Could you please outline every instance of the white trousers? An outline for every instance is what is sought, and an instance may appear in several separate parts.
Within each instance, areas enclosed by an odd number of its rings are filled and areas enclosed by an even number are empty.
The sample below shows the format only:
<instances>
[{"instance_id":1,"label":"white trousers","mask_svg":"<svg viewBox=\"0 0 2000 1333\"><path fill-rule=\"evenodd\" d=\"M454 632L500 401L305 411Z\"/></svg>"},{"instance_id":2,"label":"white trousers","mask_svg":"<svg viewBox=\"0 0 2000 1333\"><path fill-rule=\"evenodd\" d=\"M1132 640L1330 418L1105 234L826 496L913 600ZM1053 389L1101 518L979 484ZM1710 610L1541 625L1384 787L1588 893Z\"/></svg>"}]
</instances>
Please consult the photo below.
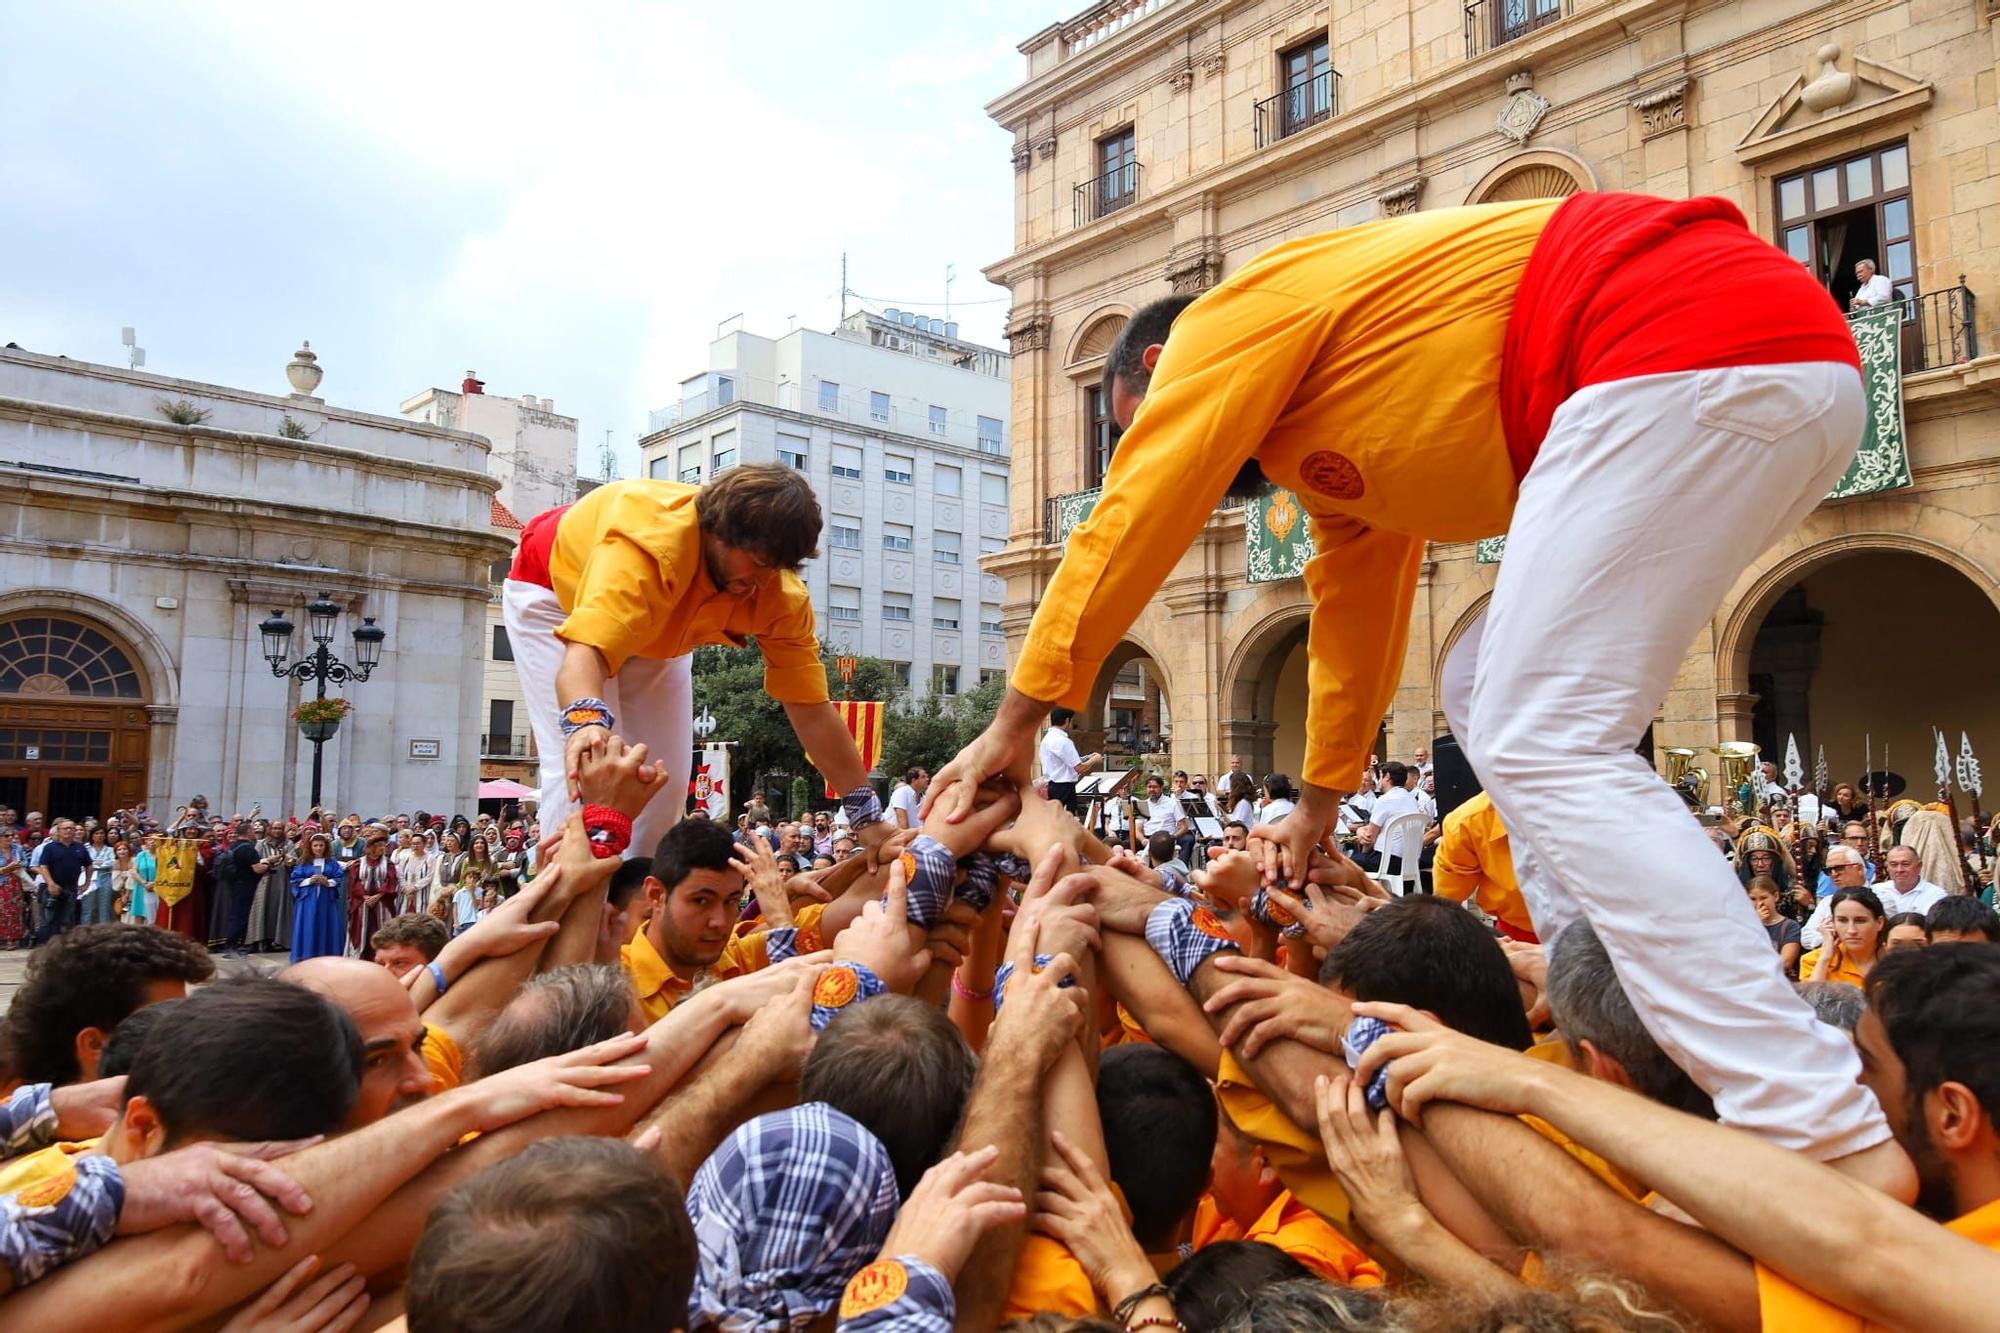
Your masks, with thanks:
<instances>
[{"instance_id":1,"label":"white trousers","mask_svg":"<svg viewBox=\"0 0 2000 1333\"><path fill-rule=\"evenodd\" d=\"M1592 921L1637 1012L1660 1045L1713 1099L1723 1121L1822 1160L1861 1150L1890 1136L1875 1097L1857 1084L1858 1059L1846 1035L1820 1023L1784 978L1738 879L1680 800L1635 751L1689 647L1746 565L1807 517L1850 463L1862 431L1864 393L1854 369L1827 362L1651 375L1587 387L1563 403L1522 485L1495 591L1482 617L1453 648L1442 671L1443 710L1508 829L1523 896L1544 942L1580 916Z\"/></svg>"},{"instance_id":2,"label":"white trousers","mask_svg":"<svg viewBox=\"0 0 2000 1333\"><path fill-rule=\"evenodd\" d=\"M659 838L679 820L685 808L692 761L692 705L691 654L668 660L630 658L604 688L602 697L615 713L615 731L627 744L646 743L650 762L666 766L668 784L634 821L629 856L651 856ZM555 632L566 617L552 590L509 578L503 585L503 614L539 757L539 820L544 836L554 831L571 811L564 768L565 747L555 680L567 647Z\"/></svg>"}]
</instances>

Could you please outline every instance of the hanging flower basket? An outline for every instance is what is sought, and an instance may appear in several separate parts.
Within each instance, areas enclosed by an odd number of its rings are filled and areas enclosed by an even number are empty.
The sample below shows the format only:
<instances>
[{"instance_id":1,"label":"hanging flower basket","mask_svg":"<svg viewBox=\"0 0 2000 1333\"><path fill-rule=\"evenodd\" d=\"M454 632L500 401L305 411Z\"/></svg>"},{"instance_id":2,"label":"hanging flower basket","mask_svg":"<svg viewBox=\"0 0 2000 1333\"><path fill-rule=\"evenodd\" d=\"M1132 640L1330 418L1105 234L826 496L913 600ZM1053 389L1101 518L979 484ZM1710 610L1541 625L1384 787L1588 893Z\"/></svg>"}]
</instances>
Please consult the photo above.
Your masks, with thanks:
<instances>
[{"instance_id":1,"label":"hanging flower basket","mask_svg":"<svg viewBox=\"0 0 2000 1333\"><path fill-rule=\"evenodd\" d=\"M305 739L317 743L330 739L337 732L340 722L352 709L352 703L343 697L307 700L301 703L291 715Z\"/></svg>"}]
</instances>

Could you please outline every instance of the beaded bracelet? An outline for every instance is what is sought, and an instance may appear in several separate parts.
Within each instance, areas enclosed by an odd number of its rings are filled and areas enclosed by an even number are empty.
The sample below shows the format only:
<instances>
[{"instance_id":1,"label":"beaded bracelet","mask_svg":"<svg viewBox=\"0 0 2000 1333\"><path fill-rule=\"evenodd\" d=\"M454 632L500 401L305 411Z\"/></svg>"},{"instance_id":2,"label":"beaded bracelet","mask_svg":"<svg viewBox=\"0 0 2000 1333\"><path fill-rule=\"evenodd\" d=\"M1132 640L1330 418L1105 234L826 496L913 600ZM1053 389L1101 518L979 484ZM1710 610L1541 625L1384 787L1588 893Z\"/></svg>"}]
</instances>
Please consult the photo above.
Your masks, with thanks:
<instances>
[{"instance_id":1,"label":"beaded bracelet","mask_svg":"<svg viewBox=\"0 0 2000 1333\"><path fill-rule=\"evenodd\" d=\"M955 969L951 976L951 991L960 998L975 1003L992 1000L994 993L992 989L983 992L971 990L960 979L958 973Z\"/></svg>"},{"instance_id":2,"label":"beaded bracelet","mask_svg":"<svg viewBox=\"0 0 2000 1333\"><path fill-rule=\"evenodd\" d=\"M1172 1298L1169 1289L1163 1284L1156 1282L1132 1293L1116 1303L1112 1311L1114 1319L1119 1323L1132 1327L1128 1322L1139 1305L1151 1298Z\"/></svg>"},{"instance_id":3,"label":"beaded bracelet","mask_svg":"<svg viewBox=\"0 0 2000 1333\"><path fill-rule=\"evenodd\" d=\"M1154 1326L1176 1330L1176 1333L1186 1333L1186 1327L1176 1318L1154 1315L1141 1317L1127 1322L1125 1326L1129 1333L1140 1329Z\"/></svg>"}]
</instances>

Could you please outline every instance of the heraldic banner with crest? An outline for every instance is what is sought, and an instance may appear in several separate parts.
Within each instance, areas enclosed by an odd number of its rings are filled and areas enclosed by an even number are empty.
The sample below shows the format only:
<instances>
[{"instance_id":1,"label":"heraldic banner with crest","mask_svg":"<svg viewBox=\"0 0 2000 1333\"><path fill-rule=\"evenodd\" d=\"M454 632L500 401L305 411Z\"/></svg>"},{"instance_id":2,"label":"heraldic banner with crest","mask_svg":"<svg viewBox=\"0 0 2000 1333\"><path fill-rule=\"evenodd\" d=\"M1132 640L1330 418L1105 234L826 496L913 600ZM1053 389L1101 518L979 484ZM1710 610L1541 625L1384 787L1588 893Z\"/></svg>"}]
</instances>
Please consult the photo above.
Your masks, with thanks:
<instances>
[{"instance_id":1,"label":"heraldic banner with crest","mask_svg":"<svg viewBox=\"0 0 2000 1333\"><path fill-rule=\"evenodd\" d=\"M1246 580L1254 584L1298 578L1315 552L1304 512L1291 491L1268 484L1245 510Z\"/></svg>"}]
</instances>

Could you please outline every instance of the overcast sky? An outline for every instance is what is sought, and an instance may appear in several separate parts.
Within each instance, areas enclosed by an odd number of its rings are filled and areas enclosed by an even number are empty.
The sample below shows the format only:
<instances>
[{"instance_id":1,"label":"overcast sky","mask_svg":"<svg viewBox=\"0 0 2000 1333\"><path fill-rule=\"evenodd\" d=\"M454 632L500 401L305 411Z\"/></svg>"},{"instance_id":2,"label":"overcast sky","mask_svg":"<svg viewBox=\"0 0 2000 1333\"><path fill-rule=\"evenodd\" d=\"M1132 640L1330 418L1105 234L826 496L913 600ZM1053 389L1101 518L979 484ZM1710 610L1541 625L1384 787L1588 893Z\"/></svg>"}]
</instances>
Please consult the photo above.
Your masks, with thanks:
<instances>
[{"instance_id":1,"label":"overcast sky","mask_svg":"<svg viewBox=\"0 0 2000 1333\"><path fill-rule=\"evenodd\" d=\"M849 252L850 287L882 306L943 301L945 265L956 264L952 311L970 338L996 344L1008 302L978 271L1011 248L1009 137L982 114L982 104L1021 78L1019 41L1070 10L996 0L707 3L482 0L331 4L3 0L0 16L0 341L99 362L122 362L119 327L134 324L154 372L272 392L287 392L281 367L308 337L327 372L320 394L338 406L392 413L407 395L477 370L492 392L546 396L577 417L587 473L609 428L631 477L647 409L672 401L678 380L702 368L717 322L740 311L752 332L831 326L837 317L840 253Z\"/></svg>"}]
</instances>

